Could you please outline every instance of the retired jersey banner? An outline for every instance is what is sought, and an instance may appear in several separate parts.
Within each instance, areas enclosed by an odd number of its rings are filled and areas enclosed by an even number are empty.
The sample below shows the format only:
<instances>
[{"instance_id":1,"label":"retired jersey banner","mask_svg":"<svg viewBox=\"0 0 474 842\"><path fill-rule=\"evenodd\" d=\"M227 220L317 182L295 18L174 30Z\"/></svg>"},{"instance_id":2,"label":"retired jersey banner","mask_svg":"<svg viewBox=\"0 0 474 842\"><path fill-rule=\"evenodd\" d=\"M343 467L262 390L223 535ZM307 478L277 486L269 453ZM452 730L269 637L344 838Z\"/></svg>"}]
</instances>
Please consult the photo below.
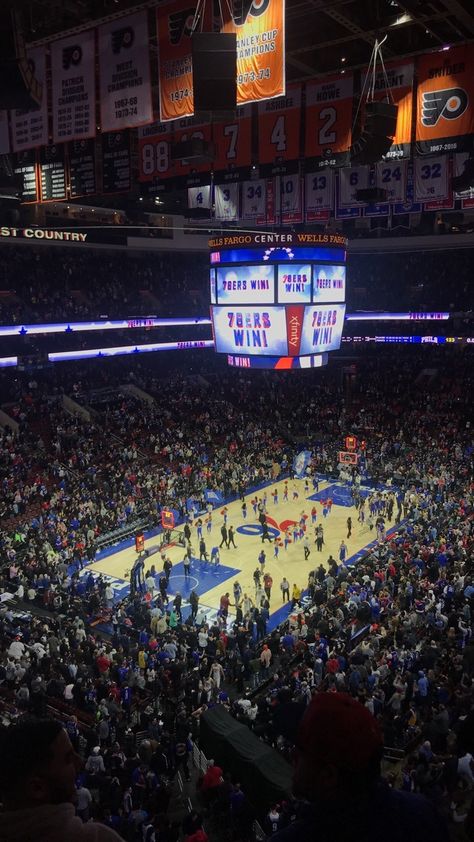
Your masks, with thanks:
<instances>
[{"instance_id":1,"label":"retired jersey banner","mask_svg":"<svg viewBox=\"0 0 474 842\"><path fill-rule=\"evenodd\" d=\"M93 29L52 43L51 49L53 135L54 143L96 136L95 105L95 34Z\"/></svg>"},{"instance_id":2,"label":"retired jersey banner","mask_svg":"<svg viewBox=\"0 0 474 842\"><path fill-rule=\"evenodd\" d=\"M356 200L356 192L361 189L367 189L370 185L370 166L358 166L360 167L343 168L339 170L339 201L338 203L341 208L348 207L360 207L361 203Z\"/></svg>"},{"instance_id":3,"label":"retired jersey banner","mask_svg":"<svg viewBox=\"0 0 474 842\"><path fill-rule=\"evenodd\" d=\"M265 193L266 185L265 178L251 181L244 181L242 188L242 216L246 219L256 219L265 215Z\"/></svg>"},{"instance_id":4,"label":"retired jersey banner","mask_svg":"<svg viewBox=\"0 0 474 842\"><path fill-rule=\"evenodd\" d=\"M450 151L469 151L472 147L472 137L474 133L474 110L472 106L474 99L474 45L470 44L422 56L417 59L418 86L416 135L417 147L422 154L439 153Z\"/></svg>"},{"instance_id":5,"label":"retired jersey banner","mask_svg":"<svg viewBox=\"0 0 474 842\"><path fill-rule=\"evenodd\" d=\"M10 117L12 136L12 147L15 152L19 152L25 149L29 149L48 144L48 110L46 76L46 66L45 47L28 50L28 61L32 68L36 79L41 83L43 89L41 106L37 109L31 110L11 110Z\"/></svg>"},{"instance_id":6,"label":"retired jersey banner","mask_svg":"<svg viewBox=\"0 0 474 842\"><path fill-rule=\"evenodd\" d=\"M215 219L222 220L234 221L239 219L239 183L232 183L230 184L215 184L214 191Z\"/></svg>"},{"instance_id":7,"label":"retired jersey banner","mask_svg":"<svg viewBox=\"0 0 474 842\"><path fill-rule=\"evenodd\" d=\"M281 223L284 224L298 223L302 222L303 217L302 208L302 181L298 172L297 174L285 175L278 177L280 192L280 201Z\"/></svg>"},{"instance_id":8,"label":"retired jersey banner","mask_svg":"<svg viewBox=\"0 0 474 842\"><path fill-rule=\"evenodd\" d=\"M212 129L215 148L214 169L216 171L251 166L251 106L244 106L238 109L237 116L234 120L214 123Z\"/></svg>"},{"instance_id":9,"label":"retired jersey banner","mask_svg":"<svg viewBox=\"0 0 474 842\"><path fill-rule=\"evenodd\" d=\"M387 201L391 203L403 203L406 199L407 162L401 161L384 161L376 164L376 186L387 191Z\"/></svg>"},{"instance_id":10,"label":"retired jersey banner","mask_svg":"<svg viewBox=\"0 0 474 842\"><path fill-rule=\"evenodd\" d=\"M430 158L416 158L414 171L415 179L415 200L419 202L443 201L448 199L450 194L449 175L448 164L449 160L447 155Z\"/></svg>"},{"instance_id":11,"label":"retired jersey banner","mask_svg":"<svg viewBox=\"0 0 474 842\"><path fill-rule=\"evenodd\" d=\"M194 25L197 30L211 31L211 14L212 4L200 4L195 0L175 0L158 7L157 12L157 31L159 59L160 120L165 121L193 115L194 111L192 65L191 38ZM201 10L195 21L197 7Z\"/></svg>"},{"instance_id":12,"label":"retired jersey banner","mask_svg":"<svg viewBox=\"0 0 474 842\"><path fill-rule=\"evenodd\" d=\"M256 223L260 225L274 225L278 223L280 210L280 190L277 178L272 177L264 180L265 189L264 190L264 211L262 215L257 216Z\"/></svg>"},{"instance_id":13,"label":"retired jersey banner","mask_svg":"<svg viewBox=\"0 0 474 842\"><path fill-rule=\"evenodd\" d=\"M203 185L205 186L193 187L188 188L188 209L209 209L211 206L211 185Z\"/></svg>"},{"instance_id":14,"label":"retired jersey banner","mask_svg":"<svg viewBox=\"0 0 474 842\"><path fill-rule=\"evenodd\" d=\"M381 71L376 74L374 86L374 100L379 101L383 100L393 102L398 106L396 130L392 145L384 157L386 159L397 159L410 157L412 130L413 95L414 64L411 60L406 62L389 64L385 66L386 74Z\"/></svg>"},{"instance_id":15,"label":"retired jersey banner","mask_svg":"<svg viewBox=\"0 0 474 842\"><path fill-rule=\"evenodd\" d=\"M210 143L212 128L210 123L203 124L202 121L193 117L189 117L175 121L173 129L173 143L185 142L194 139L200 139ZM192 161L183 160L174 161L174 173L179 176L185 176L192 172L204 172L212 170L210 162L197 163Z\"/></svg>"},{"instance_id":16,"label":"retired jersey banner","mask_svg":"<svg viewBox=\"0 0 474 842\"><path fill-rule=\"evenodd\" d=\"M453 173L454 177L459 177L463 175L467 163L470 159L469 153L458 153L453 156ZM462 205L463 209L466 209L474 207L474 188L472 187L464 191L455 194L456 196L462 199Z\"/></svg>"},{"instance_id":17,"label":"retired jersey banner","mask_svg":"<svg viewBox=\"0 0 474 842\"><path fill-rule=\"evenodd\" d=\"M150 123L153 119L150 73L148 21L147 12L143 11L102 25L98 30L100 81L101 128L103 132L115 131Z\"/></svg>"},{"instance_id":18,"label":"retired jersey banner","mask_svg":"<svg viewBox=\"0 0 474 842\"><path fill-rule=\"evenodd\" d=\"M259 104L258 124L259 142L259 164L267 164L282 160L293 161L300 157L301 88L300 84L288 87L286 96Z\"/></svg>"},{"instance_id":19,"label":"retired jersey banner","mask_svg":"<svg viewBox=\"0 0 474 842\"><path fill-rule=\"evenodd\" d=\"M221 28L222 32L235 33L237 37L237 105L280 97L285 91L285 0L252 0L250 5L239 0L231 0L221 5L221 10L224 17L224 24Z\"/></svg>"},{"instance_id":20,"label":"retired jersey banner","mask_svg":"<svg viewBox=\"0 0 474 842\"><path fill-rule=\"evenodd\" d=\"M323 167L344 163L351 145L352 110L353 104L353 74L344 74L317 81L308 82L306 86L306 118L305 157L318 159L318 164Z\"/></svg>"},{"instance_id":21,"label":"retired jersey banner","mask_svg":"<svg viewBox=\"0 0 474 842\"><path fill-rule=\"evenodd\" d=\"M315 173L307 173L305 176L305 209L307 222L316 221L324 221L328 219L331 211L334 206L334 170L328 168Z\"/></svg>"},{"instance_id":22,"label":"retired jersey banner","mask_svg":"<svg viewBox=\"0 0 474 842\"><path fill-rule=\"evenodd\" d=\"M143 182L164 179L170 177L173 173L173 165L170 152L172 138L173 122L164 123L156 122L138 129L139 171L139 181Z\"/></svg>"}]
</instances>

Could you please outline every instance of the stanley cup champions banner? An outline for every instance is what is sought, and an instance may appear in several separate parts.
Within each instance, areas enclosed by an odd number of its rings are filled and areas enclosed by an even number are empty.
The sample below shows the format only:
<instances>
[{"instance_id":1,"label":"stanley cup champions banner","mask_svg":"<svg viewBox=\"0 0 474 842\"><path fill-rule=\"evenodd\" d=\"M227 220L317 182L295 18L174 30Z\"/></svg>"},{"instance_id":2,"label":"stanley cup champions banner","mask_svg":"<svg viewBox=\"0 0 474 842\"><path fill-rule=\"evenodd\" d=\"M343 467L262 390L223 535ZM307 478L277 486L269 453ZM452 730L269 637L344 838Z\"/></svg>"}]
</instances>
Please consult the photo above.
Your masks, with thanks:
<instances>
[{"instance_id":1,"label":"stanley cup champions banner","mask_svg":"<svg viewBox=\"0 0 474 842\"><path fill-rule=\"evenodd\" d=\"M152 123L153 117L150 76L149 42L147 12L143 11L133 15L115 20L100 27L98 33L100 77L101 132L117 131L121 129Z\"/></svg>"},{"instance_id":2,"label":"stanley cup champions banner","mask_svg":"<svg viewBox=\"0 0 474 842\"><path fill-rule=\"evenodd\" d=\"M54 143L85 138L94 137L96 132L95 111L95 34L93 29L53 43L51 49L52 100L53 122L53 135Z\"/></svg>"},{"instance_id":3,"label":"stanley cup champions banner","mask_svg":"<svg viewBox=\"0 0 474 842\"><path fill-rule=\"evenodd\" d=\"M417 61L418 88L416 134L417 150L422 154L431 154L447 152L469 151L472 146L472 135L474 131L474 111L472 104L474 97L474 45L470 44L426 55L420 56Z\"/></svg>"},{"instance_id":4,"label":"stanley cup champions banner","mask_svg":"<svg viewBox=\"0 0 474 842\"><path fill-rule=\"evenodd\" d=\"M204 4L205 8L201 5L201 11L196 18L197 0L175 0L157 8L157 30L159 57L159 74L160 118L163 122L174 119L194 115L191 38L194 29L207 31L211 31L211 4Z\"/></svg>"},{"instance_id":5,"label":"stanley cup champions banner","mask_svg":"<svg viewBox=\"0 0 474 842\"><path fill-rule=\"evenodd\" d=\"M240 0L231 0L221 5L224 22L221 31L237 35L237 105L278 97L285 94L285 0L253 0L250 6Z\"/></svg>"}]
</instances>

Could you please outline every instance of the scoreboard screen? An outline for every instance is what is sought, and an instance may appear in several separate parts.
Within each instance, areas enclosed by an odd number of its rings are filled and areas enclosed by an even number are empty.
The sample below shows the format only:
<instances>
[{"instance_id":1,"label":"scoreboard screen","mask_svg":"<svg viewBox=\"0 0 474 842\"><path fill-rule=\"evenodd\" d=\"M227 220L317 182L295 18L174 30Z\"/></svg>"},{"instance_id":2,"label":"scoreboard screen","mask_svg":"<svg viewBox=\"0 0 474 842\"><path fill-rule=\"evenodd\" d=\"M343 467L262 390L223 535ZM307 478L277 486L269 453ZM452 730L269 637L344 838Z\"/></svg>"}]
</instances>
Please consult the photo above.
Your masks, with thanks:
<instances>
[{"instance_id":1,"label":"scoreboard screen","mask_svg":"<svg viewBox=\"0 0 474 842\"><path fill-rule=\"evenodd\" d=\"M346 241L343 235L289 233L259 233L223 236L210 241L210 289L211 317L216 351L227 355L229 366L253 368L312 368L326 364L329 351L337 350L341 344L345 312L346 276Z\"/></svg>"},{"instance_id":2,"label":"scoreboard screen","mask_svg":"<svg viewBox=\"0 0 474 842\"><path fill-rule=\"evenodd\" d=\"M235 303L248 304L271 303L275 302L274 267L271 263L262 265L220 267L216 268L217 278L217 304Z\"/></svg>"},{"instance_id":3,"label":"scoreboard screen","mask_svg":"<svg viewBox=\"0 0 474 842\"><path fill-rule=\"evenodd\" d=\"M302 265L300 264L278 265L278 303L311 303L311 281L312 273L310 264Z\"/></svg>"},{"instance_id":4,"label":"scoreboard screen","mask_svg":"<svg viewBox=\"0 0 474 842\"><path fill-rule=\"evenodd\" d=\"M313 268L313 294L312 301L317 303L330 302L336 302L341 303L345 301L346 285L346 267L343 265L315 265Z\"/></svg>"},{"instance_id":5,"label":"scoreboard screen","mask_svg":"<svg viewBox=\"0 0 474 842\"><path fill-rule=\"evenodd\" d=\"M251 306L234 308L217 306L212 308L212 319L216 352L229 354L242 353L269 356L283 356L288 354L286 319L286 311L283 306L259 307Z\"/></svg>"}]
</instances>

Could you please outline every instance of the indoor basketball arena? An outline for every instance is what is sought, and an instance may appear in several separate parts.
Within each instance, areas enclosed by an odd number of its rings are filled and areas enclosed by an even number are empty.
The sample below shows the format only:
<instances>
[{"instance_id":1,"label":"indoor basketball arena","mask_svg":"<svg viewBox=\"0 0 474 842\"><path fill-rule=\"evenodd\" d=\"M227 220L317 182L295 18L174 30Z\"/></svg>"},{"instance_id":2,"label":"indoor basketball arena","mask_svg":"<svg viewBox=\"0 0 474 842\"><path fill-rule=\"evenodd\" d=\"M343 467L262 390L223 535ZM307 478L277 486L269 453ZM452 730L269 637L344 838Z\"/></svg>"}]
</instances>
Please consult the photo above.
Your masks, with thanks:
<instances>
[{"instance_id":1,"label":"indoor basketball arena","mask_svg":"<svg viewBox=\"0 0 474 842\"><path fill-rule=\"evenodd\" d=\"M247 0L218 3L207 0L4 0L0 22L0 842L296 842L304 838L325 842L468 842L474 840L474 531L473 527L474 11L470 0Z\"/></svg>"}]
</instances>

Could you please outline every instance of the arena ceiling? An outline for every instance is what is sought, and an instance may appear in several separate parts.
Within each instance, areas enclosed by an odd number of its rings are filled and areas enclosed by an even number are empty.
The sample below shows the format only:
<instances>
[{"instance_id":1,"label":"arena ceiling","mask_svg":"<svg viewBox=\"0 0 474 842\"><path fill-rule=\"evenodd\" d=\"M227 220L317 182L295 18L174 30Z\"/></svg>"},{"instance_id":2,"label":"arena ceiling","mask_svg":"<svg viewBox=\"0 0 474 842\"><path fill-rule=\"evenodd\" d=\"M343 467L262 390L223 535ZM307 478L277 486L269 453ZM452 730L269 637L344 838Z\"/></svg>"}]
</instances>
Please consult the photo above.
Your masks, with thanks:
<instances>
[{"instance_id":1,"label":"arena ceiling","mask_svg":"<svg viewBox=\"0 0 474 842\"><path fill-rule=\"evenodd\" d=\"M367 63L376 37L388 34L383 54L387 60L474 39L474 0L286 0L287 77L289 81L304 79L319 74L325 74L346 67L364 67ZM156 0L141 3L131 0L15 0L14 7L22 12L26 43L40 42L53 37L61 32L84 26L131 9L157 6Z\"/></svg>"}]
</instances>

